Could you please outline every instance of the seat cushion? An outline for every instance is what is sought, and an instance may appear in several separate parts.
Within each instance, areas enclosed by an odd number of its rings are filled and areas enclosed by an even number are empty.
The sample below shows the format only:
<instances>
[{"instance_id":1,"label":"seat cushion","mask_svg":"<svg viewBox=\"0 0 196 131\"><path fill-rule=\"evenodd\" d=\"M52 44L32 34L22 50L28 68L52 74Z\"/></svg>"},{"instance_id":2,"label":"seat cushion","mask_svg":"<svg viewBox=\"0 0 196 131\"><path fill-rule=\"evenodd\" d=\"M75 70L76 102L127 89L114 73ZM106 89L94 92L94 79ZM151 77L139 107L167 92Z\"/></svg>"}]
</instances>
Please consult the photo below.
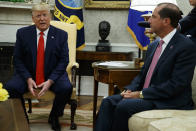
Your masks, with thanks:
<instances>
[{"instance_id":1,"label":"seat cushion","mask_svg":"<svg viewBox=\"0 0 196 131\"><path fill-rule=\"evenodd\" d=\"M149 123L152 123L150 122L155 121L167 118L172 118L180 116L196 116L196 110L188 110L190 111L184 110L148 110L150 111L146 111L134 114L130 119L129 117L129 123L128 121L129 129L131 131L148 131L148 129Z\"/></svg>"},{"instance_id":2,"label":"seat cushion","mask_svg":"<svg viewBox=\"0 0 196 131\"><path fill-rule=\"evenodd\" d=\"M194 116L182 116L180 117L172 118L168 118L155 121L154 121L149 124L148 131L195 131L196 129L196 117Z\"/></svg>"},{"instance_id":3,"label":"seat cushion","mask_svg":"<svg viewBox=\"0 0 196 131\"><path fill-rule=\"evenodd\" d=\"M53 100L55 97L55 95L52 91L48 90L45 94L40 97L39 100L48 101L49 100ZM23 95L23 98L28 99L36 99L38 98L34 96L31 94L32 93L28 91L28 92ZM40 89L36 89L34 90L36 94L37 94L42 90Z\"/></svg>"}]
</instances>

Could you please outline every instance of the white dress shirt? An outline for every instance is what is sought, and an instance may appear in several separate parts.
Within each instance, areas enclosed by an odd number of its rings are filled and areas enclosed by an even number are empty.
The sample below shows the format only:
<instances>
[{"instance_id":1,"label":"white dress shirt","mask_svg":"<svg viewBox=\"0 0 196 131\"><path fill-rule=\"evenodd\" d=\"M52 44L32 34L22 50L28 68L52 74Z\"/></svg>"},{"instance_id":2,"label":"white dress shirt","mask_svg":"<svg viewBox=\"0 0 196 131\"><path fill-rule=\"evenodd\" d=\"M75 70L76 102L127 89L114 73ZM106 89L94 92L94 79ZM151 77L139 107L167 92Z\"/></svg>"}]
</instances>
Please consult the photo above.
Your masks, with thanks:
<instances>
[{"instance_id":1,"label":"white dress shirt","mask_svg":"<svg viewBox=\"0 0 196 131\"><path fill-rule=\"evenodd\" d=\"M44 50L46 47L47 36L48 34L49 28L43 32L45 34L43 35L44 41ZM38 44L40 36L40 32L42 32L37 28L36 27L37 35L37 47L38 49Z\"/></svg>"}]
</instances>

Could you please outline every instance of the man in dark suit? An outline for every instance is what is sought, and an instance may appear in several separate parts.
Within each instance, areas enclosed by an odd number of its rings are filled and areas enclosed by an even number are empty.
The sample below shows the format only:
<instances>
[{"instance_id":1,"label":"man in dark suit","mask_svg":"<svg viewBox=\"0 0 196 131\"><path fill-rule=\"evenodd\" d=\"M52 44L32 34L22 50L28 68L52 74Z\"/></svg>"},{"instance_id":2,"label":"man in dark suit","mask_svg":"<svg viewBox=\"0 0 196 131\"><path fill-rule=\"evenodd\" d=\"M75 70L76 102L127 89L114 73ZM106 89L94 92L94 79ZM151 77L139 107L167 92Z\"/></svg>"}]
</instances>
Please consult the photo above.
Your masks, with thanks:
<instances>
[{"instance_id":1,"label":"man in dark suit","mask_svg":"<svg viewBox=\"0 0 196 131\"><path fill-rule=\"evenodd\" d=\"M191 87L191 83L193 75L196 62L196 46L191 40L187 38L183 35L177 32L176 28L181 17L179 8L175 5L170 3L160 3L155 9L152 16L149 20L152 32L156 33L160 38L162 40L156 40L149 45L147 52L146 59L144 65L141 70L140 74L133 80L131 84L125 87L126 90L119 95L114 95L103 99L97 118L95 128L96 131L128 131L128 119L134 114L143 111L154 109L186 109L188 110L193 109L192 92Z\"/></svg>"},{"instance_id":2,"label":"man in dark suit","mask_svg":"<svg viewBox=\"0 0 196 131\"><path fill-rule=\"evenodd\" d=\"M29 90L34 96L40 97L45 94L48 90L52 90L56 95L54 100L52 109L48 121L51 125L53 130L61 130L59 122L58 117L63 115L64 109L66 104L70 98L72 91L72 87L67 74L66 69L69 62L68 46L67 41L68 38L67 33L50 25L51 16L50 11L50 6L47 4L39 4L32 7L32 19L35 24L27 27L22 28L18 30L16 36L16 40L13 58L14 67L15 71L13 76L11 80L7 82L6 87L9 93L11 98L21 98L22 100L22 95ZM36 95L35 88L41 88L41 91Z\"/></svg>"},{"instance_id":3,"label":"man in dark suit","mask_svg":"<svg viewBox=\"0 0 196 131\"><path fill-rule=\"evenodd\" d=\"M189 14L187 16L180 20L179 25L180 23L180 32L188 36L189 38L190 36L191 41L192 39L195 44L196 42L196 0L189 0L190 5L194 6L193 7L193 8Z\"/></svg>"}]
</instances>

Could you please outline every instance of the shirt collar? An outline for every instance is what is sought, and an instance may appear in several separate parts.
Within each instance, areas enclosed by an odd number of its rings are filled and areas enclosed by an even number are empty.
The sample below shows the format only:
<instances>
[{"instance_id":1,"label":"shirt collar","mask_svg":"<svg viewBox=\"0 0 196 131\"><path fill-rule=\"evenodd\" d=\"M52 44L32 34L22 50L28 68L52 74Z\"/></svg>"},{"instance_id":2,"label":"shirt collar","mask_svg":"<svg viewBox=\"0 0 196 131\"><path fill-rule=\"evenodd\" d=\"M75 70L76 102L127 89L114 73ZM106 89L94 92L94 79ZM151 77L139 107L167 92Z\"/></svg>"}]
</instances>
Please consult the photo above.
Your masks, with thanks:
<instances>
[{"instance_id":1,"label":"shirt collar","mask_svg":"<svg viewBox=\"0 0 196 131\"><path fill-rule=\"evenodd\" d=\"M43 32L45 37L46 36L47 36L49 29L50 28L47 29ZM41 31L37 28L36 27L37 35L38 36L39 36Z\"/></svg>"},{"instance_id":2,"label":"shirt collar","mask_svg":"<svg viewBox=\"0 0 196 131\"><path fill-rule=\"evenodd\" d=\"M177 30L175 29L177 28L174 29L162 39L164 42L164 44L168 44L170 41L172 37L173 37Z\"/></svg>"}]
</instances>

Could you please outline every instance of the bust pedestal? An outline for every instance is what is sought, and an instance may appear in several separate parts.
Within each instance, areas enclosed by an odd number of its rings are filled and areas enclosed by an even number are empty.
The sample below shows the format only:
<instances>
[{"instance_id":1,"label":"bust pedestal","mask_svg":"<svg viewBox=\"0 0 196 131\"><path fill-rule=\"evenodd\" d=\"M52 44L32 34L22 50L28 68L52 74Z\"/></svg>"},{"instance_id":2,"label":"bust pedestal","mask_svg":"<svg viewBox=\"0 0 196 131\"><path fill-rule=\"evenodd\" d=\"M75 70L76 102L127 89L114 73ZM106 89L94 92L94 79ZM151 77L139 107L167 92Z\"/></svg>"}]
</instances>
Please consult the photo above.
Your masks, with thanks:
<instances>
[{"instance_id":1,"label":"bust pedestal","mask_svg":"<svg viewBox=\"0 0 196 131\"><path fill-rule=\"evenodd\" d=\"M97 45L96 46L96 51L103 52L110 52L111 50L111 49L110 45L109 40L99 40Z\"/></svg>"}]
</instances>

